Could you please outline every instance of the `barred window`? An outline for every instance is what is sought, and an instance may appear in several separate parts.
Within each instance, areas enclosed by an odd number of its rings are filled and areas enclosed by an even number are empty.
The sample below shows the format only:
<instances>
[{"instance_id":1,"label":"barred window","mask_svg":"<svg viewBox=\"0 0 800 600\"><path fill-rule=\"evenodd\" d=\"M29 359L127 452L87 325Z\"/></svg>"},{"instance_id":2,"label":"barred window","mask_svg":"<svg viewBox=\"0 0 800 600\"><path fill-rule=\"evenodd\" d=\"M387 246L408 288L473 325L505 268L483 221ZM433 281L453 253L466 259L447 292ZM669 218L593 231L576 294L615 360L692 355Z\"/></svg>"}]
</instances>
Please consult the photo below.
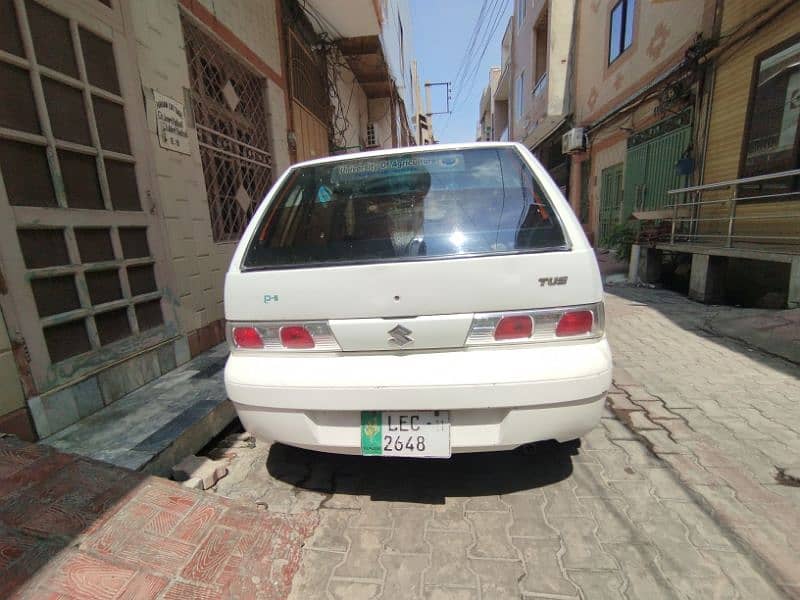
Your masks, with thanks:
<instances>
[{"instance_id":1,"label":"barred window","mask_svg":"<svg viewBox=\"0 0 800 600\"><path fill-rule=\"evenodd\" d=\"M238 240L259 203L267 193L272 181L272 167L266 106L266 83L264 78L257 76L229 51L186 16L181 16L190 77L192 111L198 136L202 163L208 198L213 239L217 242Z\"/></svg>"}]
</instances>

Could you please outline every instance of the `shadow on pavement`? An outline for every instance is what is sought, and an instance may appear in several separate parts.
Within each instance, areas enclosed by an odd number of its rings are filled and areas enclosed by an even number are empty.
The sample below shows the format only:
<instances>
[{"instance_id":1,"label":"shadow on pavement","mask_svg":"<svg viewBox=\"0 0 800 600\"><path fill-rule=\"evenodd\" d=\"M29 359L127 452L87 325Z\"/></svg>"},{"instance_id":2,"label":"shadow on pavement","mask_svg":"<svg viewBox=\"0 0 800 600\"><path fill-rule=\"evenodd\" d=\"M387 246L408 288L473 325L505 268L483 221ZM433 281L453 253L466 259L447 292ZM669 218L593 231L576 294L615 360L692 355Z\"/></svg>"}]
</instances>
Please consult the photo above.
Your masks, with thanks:
<instances>
[{"instance_id":1,"label":"shadow on pavement","mask_svg":"<svg viewBox=\"0 0 800 600\"><path fill-rule=\"evenodd\" d=\"M331 454L301 449L277 443L271 447L267 461L267 469L274 478L303 489L318 492L369 496L372 500L438 504L443 504L446 497L468 497L506 494L546 486L568 478L572 472L572 456L577 454L579 445L546 443L513 451L457 454L450 459L410 459Z\"/></svg>"},{"instance_id":2,"label":"shadow on pavement","mask_svg":"<svg viewBox=\"0 0 800 600\"><path fill-rule=\"evenodd\" d=\"M613 330L614 322L624 322L625 317L636 311L637 307L647 307L657 311L682 329L709 340L728 350L741 354L764 365L795 377L799 374L798 365L790 360L796 352L797 340L800 340L800 324L797 310L750 309L723 305L708 305L696 302L674 291L626 286L613 286L606 289L607 293L616 296L624 302L622 306L607 310L607 317L610 321L609 328ZM730 326L733 321L739 324L735 329ZM793 353L786 349L791 345L795 347Z\"/></svg>"}]
</instances>

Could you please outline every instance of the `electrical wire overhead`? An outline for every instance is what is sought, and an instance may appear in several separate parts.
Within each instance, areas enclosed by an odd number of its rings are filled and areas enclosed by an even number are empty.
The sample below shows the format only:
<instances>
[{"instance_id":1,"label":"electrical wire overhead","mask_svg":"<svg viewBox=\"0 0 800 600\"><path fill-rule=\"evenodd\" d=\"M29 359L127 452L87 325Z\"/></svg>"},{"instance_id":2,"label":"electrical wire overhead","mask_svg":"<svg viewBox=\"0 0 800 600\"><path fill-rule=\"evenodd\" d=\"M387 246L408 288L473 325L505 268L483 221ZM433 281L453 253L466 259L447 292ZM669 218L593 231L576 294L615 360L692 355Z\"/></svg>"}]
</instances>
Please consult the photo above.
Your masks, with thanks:
<instances>
[{"instance_id":1,"label":"electrical wire overhead","mask_svg":"<svg viewBox=\"0 0 800 600\"><path fill-rule=\"evenodd\" d=\"M454 82L460 82L462 73L467 67L471 55L477 40L478 36L489 1L490 0L483 0L479 14L472 31L469 40L454 78L453 79Z\"/></svg>"},{"instance_id":2,"label":"electrical wire overhead","mask_svg":"<svg viewBox=\"0 0 800 600\"><path fill-rule=\"evenodd\" d=\"M492 42L499 26L504 20L508 6L508 0L484 0L477 18L454 79L455 94L451 113L448 117L442 130L442 134L446 133L452 118L452 113L458 110L465 99L469 96L480 68L489 46Z\"/></svg>"},{"instance_id":3,"label":"electrical wire overhead","mask_svg":"<svg viewBox=\"0 0 800 600\"><path fill-rule=\"evenodd\" d=\"M490 37L489 33L492 24L496 18L502 11L504 0L491 0L491 4L485 14L479 14L476 24L477 28L476 37L474 41L467 49L465 56L463 60L464 68L457 74L456 81L457 89L457 98L464 83L469 78L471 74L479 65L476 65L476 58L479 52L484 52L488 44Z\"/></svg>"}]
</instances>

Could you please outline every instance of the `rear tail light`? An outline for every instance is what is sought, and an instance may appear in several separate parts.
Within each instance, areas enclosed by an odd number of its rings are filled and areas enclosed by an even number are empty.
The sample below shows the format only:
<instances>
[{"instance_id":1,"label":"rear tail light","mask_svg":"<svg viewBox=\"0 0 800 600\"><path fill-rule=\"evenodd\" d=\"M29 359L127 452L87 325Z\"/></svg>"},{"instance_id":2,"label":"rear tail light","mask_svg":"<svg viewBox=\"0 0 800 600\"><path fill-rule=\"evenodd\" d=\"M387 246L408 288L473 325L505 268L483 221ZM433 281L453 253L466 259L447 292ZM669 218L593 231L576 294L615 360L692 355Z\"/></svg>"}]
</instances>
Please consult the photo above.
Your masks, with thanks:
<instances>
[{"instance_id":1,"label":"rear tail light","mask_svg":"<svg viewBox=\"0 0 800 600\"><path fill-rule=\"evenodd\" d=\"M592 311L588 310L566 312L560 319L556 328L556 337L562 337L583 335L591 332L594 324L594 315Z\"/></svg>"},{"instance_id":2,"label":"rear tail light","mask_svg":"<svg viewBox=\"0 0 800 600\"><path fill-rule=\"evenodd\" d=\"M604 333L604 311L602 302L595 304L524 311L516 311L509 313L475 313L465 345L472 346L558 341L568 338L581 339L602 337Z\"/></svg>"},{"instance_id":3,"label":"rear tail light","mask_svg":"<svg viewBox=\"0 0 800 600\"><path fill-rule=\"evenodd\" d=\"M232 337L234 345L238 348L251 349L262 349L264 345L263 339L255 327L234 327L232 330Z\"/></svg>"},{"instance_id":4,"label":"rear tail light","mask_svg":"<svg viewBox=\"0 0 800 600\"><path fill-rule=\"evenodd\" d=\"M530 338L533 332L533 318L529 315L515 315L513 316L507 316L500 319L494 331L494 337L495 341L512 340Z\"/></svg>"},{"instance_id":5,"label":"rear tail light","mask_svg":"<svg viewBox=\"0 0 800 600\"><path fill-rule=\"evenodd\" d=\"M303 321L296 322L229 323L227 328L229 343L232 350L256 350L276 352L305 351L310 352L332 352L341 350L339 345L326 321Z\"/></svg>"},{"instance_id":6,"label":"rear tail light","mask_svg":"<svg viewBox=\"0 0 800 600\"><path fill-rule=\"evenodd\" d=\"M285 348L292 349L311 349L315 347L315 342L310 332L304 326L285 326L280 329L280 341Z\"/></svg>"}]
</instances>

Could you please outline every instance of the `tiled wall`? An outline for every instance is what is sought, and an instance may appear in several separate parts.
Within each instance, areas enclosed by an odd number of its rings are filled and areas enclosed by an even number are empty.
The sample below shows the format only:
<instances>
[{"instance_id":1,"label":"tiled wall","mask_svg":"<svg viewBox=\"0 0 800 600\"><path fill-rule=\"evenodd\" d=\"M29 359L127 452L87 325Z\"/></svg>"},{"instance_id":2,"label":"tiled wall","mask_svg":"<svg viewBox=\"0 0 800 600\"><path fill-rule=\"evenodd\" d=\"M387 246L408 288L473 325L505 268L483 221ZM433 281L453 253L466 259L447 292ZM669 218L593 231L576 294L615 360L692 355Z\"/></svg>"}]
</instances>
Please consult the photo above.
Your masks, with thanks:
<instances>
[{"instance_id":1,"label":"tiled wall","mask_svg":"<svg viewBox=\"0 0 800 600\"><path fill-rule=\"evenodd\" d=\"M187 156L160 148L157 139L153 90L184 103L184 89L190 86L177 3L149 0L130 4L133 15L140 74L147 106L148 123L156 174L157 204L161 209L167 248L175 278L175 290L179 325L182 331L189 332L222 317L222 281L233 248L228 245L213 244L208 207L197 138L193 129L189 131L191 154Z\"/></svg>"},{"instance_id":2,"label":"tiled wall","mask_svg":"<svg viewBox=\"0 0 800 600\"><path fill-rule=\"evenodd\" d=\"M190 154L186 155L162 149L158 143L153 92L157 91L183 103L190 114L186 91L190 86L180 13L181 9L189 13L264 77L272 142L273 178L277 178L289 164L286 105L275 0L230 0L222 3L202 0L138 0L121 4L131 51L117 47L117 61L134 61L145 105L150 142L140 159L148 175L142 195L152 199L160 221L169 298L176 310L180 337L125 360L74 384L40 396L29 391L28 411L5 324L0 318L0 431L10 431L28 439L46 437L116 401L120 397L224 340L223 283L235 242L215 243L212 237L210 217L198 142L191 118L188 123Z\"/></svg>"},{"instance_id":3,"label":"tiled wall","mask_svg":"<svg viewBox=\"0 0 800 600\"><path fill-rule=\"evenodd\" d=\"M184 155L162 149L157 142L153 90L184 103L190 82L177 0L141 0L131 4L139 67L146 104L154 157L157 203L163 214L163 229L175 282L176 306L180 329L188 334L209 326L223 318L222 294L224 277L236 243L214 243L197 137L194 128L188 128L191 155ZM187 0L182 3L187 11L199 10L206 21L211 20L229 40L221 40L232 47L245 45L266 67L280 74L281 68L274 1L239 0L222 3L201 3ZM273 175L276 179L289 163L285 102L282 88L266 76L268 109L273 141Z\"/></svg>"},{"instance_id":4,"label":"tiled wall","mask_svg":"<svg viewBox=\"0 0 800 600\"><path fill-rule=\"evenodd\" d=\"M211 0L195 0L214 16L219 22L235 34L243 43L276 72L280 73L282 69L277 25L276 0L228 0L222 2ZM191 6L191 0L184 3Z\"/></svg>"},{"instance_id":5,"label":"tiled wall","mask_svg":"<svg viewBox=\"0 0 800 600\"><path fill-rule=\"evenodd\" d=\"M13 352L5 321L1 312L0 315L0 431L14 433L25 440L33 440L31 425L25 405L25 400L20 382Z\"/></svg>"},{"instance_id":6,"label":"tiled wall","mask_svg":"<svg viewBox=\"0 0 800 600\"><path fill-rule=\"evenodd\" d=\"M61 430L111 404L126 394L184 363L191 358L188 337L180 337L109 368L76 384L51 393L30 398L28 402L38 437L44 438Z\"/></svg>"}]
</instances>

